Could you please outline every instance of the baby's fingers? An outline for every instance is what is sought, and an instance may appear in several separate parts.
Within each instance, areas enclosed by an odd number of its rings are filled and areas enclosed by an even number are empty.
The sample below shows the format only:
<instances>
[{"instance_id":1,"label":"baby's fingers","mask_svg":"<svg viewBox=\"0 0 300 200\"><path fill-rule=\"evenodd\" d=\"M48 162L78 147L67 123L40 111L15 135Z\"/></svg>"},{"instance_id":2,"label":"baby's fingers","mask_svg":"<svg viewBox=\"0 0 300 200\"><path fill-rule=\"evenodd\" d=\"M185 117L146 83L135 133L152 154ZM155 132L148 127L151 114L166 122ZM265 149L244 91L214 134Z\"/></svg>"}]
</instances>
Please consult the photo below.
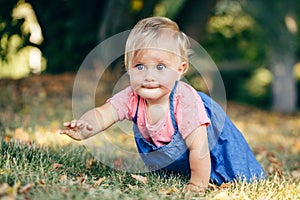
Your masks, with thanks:
<instances>
[{"instance_id":1,"label":"baby's fingers","mask_svg":"<svg viewBox=\"0 0 300 200\"><path fill-rule=\"evenodd\" d=\"M84 124L82 122L75 120L70 121L72 122L66 122L65 121L64 126L71 129L82 128L84 127Z\"/></svg>"},{"instance_id":2,"label":"baby's fingers","mask_svg":"<svg viewBox=\"0 0 300 200\"><path fill-rule=\"evenodd\" d=\"M81 135L77 132L71 129L64 129L66 130L62 130L61 129L60 134L64 134L72 138L73 139L78 141L82 140L82 139Z\"/></svg>"},{"instance_id":3,"label":"baby's fingers","mask_svg":"<svg viewBox=\"0 0 300 200\"><path fill-rule=\"evenodd\" d=\"M62 129L64 130L60 130L59 133L60 134L66 134L66 136L69 132L69 129Z\"/></svg>"},{"instance_id":4,"label":"baby's fingers","mask_svg":"<svg viewBox=\"0 0 300 200\"><path fill-rule=\"evenodd\" d=\"M71 129L72 128L75 128L77 125L77 121L76 120L72 120L70 124Z\"/></svg>"},{"instance_id":5,"label":"baby's fingers","mask_svg":"<svg viewBox=\"0 0 300 200\"><path fill-rule=\"evenodd\" d=\"M71 123L72 122L64 122L64 124L63 124L65 127L69 127Z\"/></svg>"},{"instance_id":6,"label":"baby's fingers","mask_svg":"<svg viewBox=\"0 0 300 200\"><path fill-rule=\"evenodd\" d=\"M59 131L60 134L64 134L68 135L70 134L70 130L73 130L77 128L76 121L74 120L70 122L64 122L63 124L65 128Z\"/></svg>"}]
</instances>

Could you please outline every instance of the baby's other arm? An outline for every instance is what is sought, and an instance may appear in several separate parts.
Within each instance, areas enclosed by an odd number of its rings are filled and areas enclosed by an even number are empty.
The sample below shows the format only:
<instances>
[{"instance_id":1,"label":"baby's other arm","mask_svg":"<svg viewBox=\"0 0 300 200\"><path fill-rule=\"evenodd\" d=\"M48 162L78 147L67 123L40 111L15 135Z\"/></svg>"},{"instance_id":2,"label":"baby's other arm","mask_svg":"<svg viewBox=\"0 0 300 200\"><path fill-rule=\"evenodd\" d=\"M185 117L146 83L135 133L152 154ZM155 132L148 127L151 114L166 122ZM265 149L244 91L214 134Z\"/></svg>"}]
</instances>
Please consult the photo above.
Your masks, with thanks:
<instances>
[{"instance_id":1,"label":"baby's other arm","mask_svg":"<svg viewBox=\"0 0 300 200\"><path fill-rule=\"evenodd\" d=\"M191 174L191 177L189 182L185 189L186 190L194 192L203 192L207 189L210 177L211 167L210 154L208 144L207 134L205 125L201 125L203 126L200 126L189 135L185 140L190 152L189 158Z\"/></svg>"},{"instance_id":2,"label":"baby's other arm","mask_svg":"<svg viewBox=\"0 0 300 200\"><path fill-rule=\"evenodd\" d=\"M115 110L111 104L112 103L105 103L105 104L99 107L92 109L84 114L83 115L79 120L73 120L69 122L65 122L64 125L64 129L60 131L60 134L64 134L67 135L73 139L78 141L89 138L102 131L108 128L109 127L118 120L117 114L116 114Z\"/></svg>"}]
</instances>

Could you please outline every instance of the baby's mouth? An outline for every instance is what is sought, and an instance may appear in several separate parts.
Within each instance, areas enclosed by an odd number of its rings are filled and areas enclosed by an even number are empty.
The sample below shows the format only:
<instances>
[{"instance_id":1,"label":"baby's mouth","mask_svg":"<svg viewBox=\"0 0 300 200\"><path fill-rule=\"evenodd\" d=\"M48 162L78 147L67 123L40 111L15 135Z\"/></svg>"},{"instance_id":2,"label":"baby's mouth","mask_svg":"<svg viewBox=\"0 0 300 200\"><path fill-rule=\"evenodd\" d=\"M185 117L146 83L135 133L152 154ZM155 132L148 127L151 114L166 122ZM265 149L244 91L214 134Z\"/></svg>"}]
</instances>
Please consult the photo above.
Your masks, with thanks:
<instances>
[{"instance_id":1,"label":"baby's mouth","mask_svg":"<svg viewBox=\"0 0 300 200\"><path fill-rule=\"evenodd\" d=\"M142 88L147 89L155 89L161 87L159 85L155 85L145 84L147 85L142 85Z\"/></svg>"}]
</instances>

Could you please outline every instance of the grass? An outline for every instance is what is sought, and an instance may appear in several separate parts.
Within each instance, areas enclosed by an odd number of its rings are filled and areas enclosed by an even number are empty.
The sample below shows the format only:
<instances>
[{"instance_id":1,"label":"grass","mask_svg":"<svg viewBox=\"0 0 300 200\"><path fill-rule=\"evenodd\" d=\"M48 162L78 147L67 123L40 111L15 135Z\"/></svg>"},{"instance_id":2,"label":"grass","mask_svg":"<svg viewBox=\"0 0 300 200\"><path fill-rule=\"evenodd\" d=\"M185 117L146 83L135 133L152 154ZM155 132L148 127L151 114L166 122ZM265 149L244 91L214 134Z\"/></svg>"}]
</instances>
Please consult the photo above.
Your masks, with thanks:
<instances>
[{"instance_id":1,"label":"grass","mask_svg":"<svg viewBox=\"0 0 300 200\"><path fill-rule=\"evenodd\" d=\"M299 194L300 187L299 180L277 174L270 176L266 181L258 181L251 184L240 182L229 184L225 184L221 186L211 185L205 196L196 194L183 192L182 189L188 180L184 177L174 176L168 179L164 179L150 173L141 175L147 179L146 183L133 178L130 173L115 170L105 166L100 162L95 161L91 163L93 156L82 147L74 146L68 146L54 150L50 148L40 147L34 143L30 144L26 144L18 142L8 142L2 141L1 146L1 157L0 170L2 187L7 183L10 188L0 191L0 195L20 198L39 199L43 198L48 199L197 199L268 199L296 199L300 197Z\"/></svg>"},{"instance_id":2,"label":"grass","mask_svg":"<svg viewBox=\"0 0 300 200\"><path fill-rule=\"evenodd\" d=\"M112 169L105 166L100 162L95 161L91 163L94 157L82 147L74 146L68 146L54 150L50 148L40 147L34 143L30 144L26 144L18 142L8 142L2 141L1 145L0 182L2 188L6 184L10 185L7 189L0 189L0 195L21 199L118 199L295 199L299 198L300 183L298 179L277 174L270 176L267 180L254 182L250 184L241 182L221 185L222 186L211 185L205 196L197 194L183 192L182 189L188 180L184 177L174 176L168 179L164 179L150 173L141 175L147 179L146 183L133 178L132 174Z\"/></svg>"},{"instance_id":3,"label":"grass","mask_svg":"<svg viewBox=\"0 0 300 200\"><path fill-rule=\"evenodd\" d=\"M74 75L51 76L45 75L33 77L16 82L7 80L0 81L0 135L1 139L0 156L0 199L300 199L300 122L299 114L291 115L284 115L272 112L234 103L229 103L227 111L234 122L245 135L257 158L268 174L268 178L263 181L256 181L252 183L239 182L224 184L220 186L211 184L205 195L183 192L182 188L188 181L186 177L174 176L167 178L162 178L150 173L142 173L128 172L111 168L98 161L85 146L57 134L62 122L72 117L71 106L71 94ZM127 149L134 150L131 135L120 135L112 128L110 141L117 145L125 145Z\"/></svg>"}]
</instances>

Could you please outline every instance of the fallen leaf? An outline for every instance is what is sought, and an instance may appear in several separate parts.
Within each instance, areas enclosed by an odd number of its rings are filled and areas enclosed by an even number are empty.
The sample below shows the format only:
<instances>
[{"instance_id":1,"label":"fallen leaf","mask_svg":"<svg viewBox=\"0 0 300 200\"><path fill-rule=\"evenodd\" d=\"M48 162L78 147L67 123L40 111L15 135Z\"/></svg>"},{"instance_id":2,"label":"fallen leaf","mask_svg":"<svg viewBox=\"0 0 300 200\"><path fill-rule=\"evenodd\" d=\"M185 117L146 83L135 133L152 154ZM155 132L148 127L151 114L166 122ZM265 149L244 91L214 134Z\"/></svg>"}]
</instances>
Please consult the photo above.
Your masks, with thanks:
<instances>
[{"instance_id":1,"label":"fallen leaf","mask_svg":"<svg viewBox=\"0 0 300 200\"><path fill-rule=\"evenodd\" d=\"M2 196L6 194L7 194L8 190L10 187L7 183L3 183L0 187L0 196Z\"/></svg>"},{"instance_id":2,"label":"fallen leaf","mask_svg":"<svg viewBox=\"0 0 300 200\"><path fill-rule=\"evenodd\" d=\"M298 142L296 142L293 144L295 152L300 152L300 142L296 141Z\"/></svg>"},{"instance_id":3,"label":"fallen leaf","mask_svg":"<svg viewBox=\"0 0 300 200\"><path fill-rule=\"evenodd\" d=\"M86 161L86 166L89 170L93 164L96 163L96 160L93 158L89 159Z\"/></svg>"},{"instance_id":4,"label":"fallen leaf","mask_svg":"<svg viewBox=\"0 0 300 200\"><path fill-rule=\"evenodd\" d=\"M223 189L231 187L233 183L231 182L227 182L229 183L223 183L217 188L222 189Z\"/></svg>"},{"instance_id":5,"label":"fallen leaf","mask_svg":"<svg viewBox=\"0 0 300 200\"><path fill-rule=\"evenodd\" d=\"M171 194L181 192L174 186L171 187L167 189L164 189L164 188L158 192L161 194L170 195Z\"/></svg>"},{"instance_id":6,"label":"fallen leaf","mask_svg":"<svg viewBox=\"0 0 300 200\"><path fill-rule=\"evenodd\" d=\"M10 136L5 136L4 139L5 140L3 141L10 142L11 138Z\"/></svg>"},{"instance_id":7,"label":"fallen leaf","mask_svg":"<svg viewBox=\"0 0 300 200\"><path fill-rule=\"evenodd\" d=\"M297 178L295 179L300 179L300 170L295 170L291 172L292 177Z\"/></svg>"},{"instance_id":8,"label":"fallen leaf","mask_svg":"<svg viewBox=\"0 0 300 200\"><path fill-rule=\"evenodd\" d=\"M281 166L282 164L276 157L274 154L275 153L269 152L268 151L267 156L268 160L272 163L277 164L275 165Z\"/></svg>"},{"instance_id":9,"label":"fallen leaf","mask_svg":"<svg viewBox=\"0 0 300 200\"><path fill-rule=\"evenodd\" d=\"M281 177L283 174L283 173L280 167L274 164L272 164L268 167L268 171L267 171L269 175L275 175L275 174Z\"/></svg>"},{"instance_id":10,"label":"fallen leaf","mask_svg":"<svg viewBox=\"0 0 300 200\"><path fill-rule=\"evenodd\" d=\"M37 182L41 185L45 185L46 184L44 180L40 180Z\"/></svg>"},{"instance_id":11,"label":"fallen leaf","mask_svg":"<svg viewBox=\"0 0 300 200\"><path fill-rule=\"evenodd\" d=\"M24 187L23 187L19 189L19 193L22 194L27 194L30 190L30 189L34 187L35 185L31 183L26 184Z\"/></svg>"},{"instance_id":12,"label":"fallen leaf","mask_svg":"<svg viewBox=\"0 0 300 200\"><path fill-rule=\"evenodd\" d=\"M147 184L148 183L148 179L145 177L140 175L130 174L132 175L130 176L139 182L144 183L142 184Z\"/></svg>"},{"instance_id":13,"label":"fallen leaf","mask_svg":"<svg viewBox=\"0 0 300 200\"><path fill-rule=\"evenodd\" d=\"M59 163L55 163L52 165L52 169L58 170L58 169L63 165Z\"/></svg>"},{"instance_id":14,"label":"fallen leaf","mask_svg":"<svg viewBox=\"0 0 300 200\"><path fill-rule=\"evenodd\" d=\"M106 181L106 177L101 177L103 178L100 178L96 181L94 181L93 187L99 186L105 179Z\"/></svg>"},{"instance_id":15,"label":"fallen leaf","mask_svg":"<svg viewBox=\"0 0 300 200\"><path fill-rule=\"evenodd\" d=\"M83 177L76 177L76 180L81 184L85 184L86 180L87 177L85 176Z\"/></svg>"},{"instance_id":16,"label":"fallen leaf","mask_svg":"<svg viewBox=\"0 0 300 200\"><path fill-rule=\"evenodd\" d=\"M18 182L13 186L12 187L7 184L8 183L2 183L4 184L0 185L0 195L1 199L11 200L15 200L17 197L17 195L18 189L21 183L19 182Z\"/></svg>"},{"instance_id":17,"label":"fallen leaf","mask_svg":"<svg viewBox=\"0 0 300 200\"><path fill-rule=\"evenodd\" d=\"M137 190L138 188L138 186L137 185L133 186L131 184L127 184L128 188L133 191Z\"/></svg>"},{"instance_id":18,"label":"fallen leaf","mask_svg":"<svg viewBox=\"0 0 300 200\"><path fill-rule=\"evenodd\" d=\"M61 181L63 182L67 180L67 176L65 175L61 175L60 180Z\"/></svg>"}]
</instances>

